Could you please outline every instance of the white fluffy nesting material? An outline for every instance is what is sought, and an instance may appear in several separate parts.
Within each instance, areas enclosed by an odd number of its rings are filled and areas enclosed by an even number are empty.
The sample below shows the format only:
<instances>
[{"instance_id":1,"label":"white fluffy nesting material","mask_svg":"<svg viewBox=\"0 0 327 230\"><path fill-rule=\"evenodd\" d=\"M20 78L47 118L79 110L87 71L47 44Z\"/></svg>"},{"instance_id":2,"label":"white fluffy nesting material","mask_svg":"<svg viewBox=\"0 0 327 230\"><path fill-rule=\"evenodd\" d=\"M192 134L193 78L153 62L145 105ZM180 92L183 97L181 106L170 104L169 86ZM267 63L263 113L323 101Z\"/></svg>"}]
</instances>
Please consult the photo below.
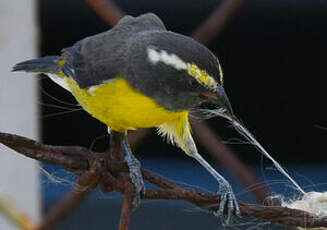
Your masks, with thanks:
<instances>
[{"instance_id":1,"label":"white fluffy nesting material","mask_svg":"<svg viewBox=\"0 0 327 230\"><path fill-rule=\"evenodd\" d=\"M295 209L303 210L316 215L320 217L325 216L327 216L327 192L310 192L303 195L303 197L297 200L294 200L286 202L282 202L282 206L290 208ZM307 230L327 230L327 228L322 227L318 228L305 228L299 227L298 229L302 230L306 229Z\"/></svg>"}]
</instances>

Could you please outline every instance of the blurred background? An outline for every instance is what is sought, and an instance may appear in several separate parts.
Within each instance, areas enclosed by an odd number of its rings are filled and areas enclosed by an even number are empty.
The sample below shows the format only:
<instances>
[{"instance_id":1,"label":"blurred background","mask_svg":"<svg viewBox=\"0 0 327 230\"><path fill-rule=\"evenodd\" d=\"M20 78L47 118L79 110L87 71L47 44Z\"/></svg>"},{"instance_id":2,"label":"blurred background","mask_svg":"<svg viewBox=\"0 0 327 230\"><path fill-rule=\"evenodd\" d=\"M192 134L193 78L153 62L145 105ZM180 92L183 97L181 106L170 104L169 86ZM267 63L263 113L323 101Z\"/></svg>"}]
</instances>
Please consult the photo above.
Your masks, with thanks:
<instances>
[{"instance_id":1,"label":"blurred background","mask_svg":"<svg viewBox=\"0 0 327 230\"><path fill-rule=\"evenodd\" d=\"M326 161L327 111L325 104L326 92L325 78L326 74L327 28L327 1L321 0L273 0L238 0L177 0L154 1L146 0L133 1L127 0L114 0L123 12L135 16L148 12L153 12L161 18L168 29L186 35L190 35L205 22L209 15L217 8L227 2L240 5L228 20L206 45L219 57L223 67L226 90L236 114L256 137L259 141L287 170L306 191L327 191ZM289 182L277 172L269 161L263 158L255 148L245 143L233 128L222 118L213 118L206 123L214 132L220 144L209 147L204 145L206 140L200 140L200 151L231 183L238 198L251 202L262 203L262 196L257 193L281 194L291 197L299 195ZM105 151L109 144L105 126L82 111L70 105L77 103L71 95L45 77L41 77L39 84L40 96L38 100L40 112L40 138L45 144L62 145L81 145L96 151ZM85 37L108 30L110 27L85 0L39 0L37 9L39 32L39 55L58 55L62 49ZM149 169L184 186L214 192L218 189L217 184L205 170L175 147L168 145L151 130L134 136L141 135L141 141L136 141L134 152L141 161L144 168ZM216 229L218 221L211 215L187 205L183 202L169 201L144 201L133 217L131 229L198 229L206 225L206 229ZM96 192L89 196L80 208L72 213L57 229L85 229L100 230L108 227L117 228L119 219L121 200L118 194ZM65 178L59 183L51 181L43 173L41 179L42 213L46 213L55 203L69 191L74 184L74 177L58 167L50 165L42 165L54 177ZM252 177L253 181L263 181L266 185L252 185L239 178L240 172L234 172L233 163L242 164ZM234 160L226 159L216 151L224 151L232 154ZM200 129L195 131L197 139L206 138ZM240 224L236 221L235 229L246 229ZM59 105L66 108L53 108ZM17 30L17 36L22 36Z\"/></svg>"}]
</instances>

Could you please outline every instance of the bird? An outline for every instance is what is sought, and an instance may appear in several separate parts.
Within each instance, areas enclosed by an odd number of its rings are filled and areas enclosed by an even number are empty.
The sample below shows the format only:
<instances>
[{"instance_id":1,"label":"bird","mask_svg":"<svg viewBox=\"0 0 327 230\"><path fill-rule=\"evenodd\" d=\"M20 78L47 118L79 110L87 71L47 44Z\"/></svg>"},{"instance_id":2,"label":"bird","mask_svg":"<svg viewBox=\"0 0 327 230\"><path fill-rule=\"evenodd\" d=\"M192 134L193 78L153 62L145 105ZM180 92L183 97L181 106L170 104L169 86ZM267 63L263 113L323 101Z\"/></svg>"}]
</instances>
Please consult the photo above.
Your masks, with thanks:
<instances>
[{"instance_id":1,"label":"bird","mask_svg":"<svg viewBox=\"0 0 327 230\"><path fill-rule=\"evenodd\" d=\"M221 198L220 204L215 214L222 217L227 206L227 222L234 215L240 215L240 209L231 186L228 181L211 166L199 153L193 139L189 117L193 116L199 119L205 119L212 117L204 112L212 108L219 109L223 115L229 116L233 114L232 108L223 86L223 72L218 58L207 48L190 37L167 30L161 19L153 13L147 13L136 17L126 15L112 28L107 31L85 38L77 42L70 47L62 49L61 55L55 56L46 56L21 62L13 66L13 71L21 71L46 74L49 78L72 94L85 111L108 127L108 131L114 131L120 133L121 144L126 153L125 160L129 168L129 175L135 187L135 197L133 205L138 206L141 195L145 188L140 169L140 163L133 154L129 147L126 136L128 131L143 128L157 127L158 133L180 148L189 156L197 161L218 181Z\"/></svg>"}]
</instances>

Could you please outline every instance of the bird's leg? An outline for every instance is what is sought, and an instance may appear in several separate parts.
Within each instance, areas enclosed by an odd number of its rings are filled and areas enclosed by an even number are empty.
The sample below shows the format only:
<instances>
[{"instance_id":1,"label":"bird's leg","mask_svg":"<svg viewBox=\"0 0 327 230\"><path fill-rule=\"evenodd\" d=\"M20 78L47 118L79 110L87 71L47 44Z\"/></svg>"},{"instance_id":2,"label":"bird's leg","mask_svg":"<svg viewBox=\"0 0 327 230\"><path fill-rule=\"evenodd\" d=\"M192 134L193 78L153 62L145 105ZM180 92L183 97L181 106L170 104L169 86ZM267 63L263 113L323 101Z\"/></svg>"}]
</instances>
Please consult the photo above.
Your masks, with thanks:
<instances>
[{"instance_id":1,"label":"bird's leg","mask_svg":"<svg viewBox=\"0 0 327 230\"><path fill-rule=\"evenodd\" d=\"M237 216L241 215L240 214L240 209L235 196L230 185L228 181L213 168L198 152L192 137L190 137L188 145L190 151L190 155L200 163L218 182L220 187L218 192L221 196L220 203L218 210L214 213L217 216L222 217L224 213L224 209L226 204L227 204L227 213L228 211L226 222L227 225L231 223L231 219L233 215L234 211Z\"/></svg>"},{"instance_id":2,"label":"bird's leg","mask_svg":"<svg viewBox=\"0 0 327 230\"><path fill-rule=\"evenodd\" d=\"M144 195L145 191L145 187L140 168L141 168L141 164L140 163L132 153L132 152L127 141L127 137L126 134L121 134L121 140L122 148L124 149L125 153L125 161L126 161L129 168L129 176L135 188L135 192L133 200L133 209L135 209L139 206L141 199L141 195Z\"/></svg>"}]
</instances>

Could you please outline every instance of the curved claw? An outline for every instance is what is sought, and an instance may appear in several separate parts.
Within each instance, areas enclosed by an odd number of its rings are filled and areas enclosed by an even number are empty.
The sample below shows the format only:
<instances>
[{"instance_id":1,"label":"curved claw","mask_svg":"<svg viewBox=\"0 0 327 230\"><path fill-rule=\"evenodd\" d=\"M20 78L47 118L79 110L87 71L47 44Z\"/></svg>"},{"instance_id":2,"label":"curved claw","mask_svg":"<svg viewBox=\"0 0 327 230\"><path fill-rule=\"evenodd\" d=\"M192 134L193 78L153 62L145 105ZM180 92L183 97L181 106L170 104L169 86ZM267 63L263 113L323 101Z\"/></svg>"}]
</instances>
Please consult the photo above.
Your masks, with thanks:
<instances>
[{"instance_id":1,"label":"curved claw","mask_svg":"<svg viewBox=\"0 0 327 230\"><path fill-rule=\"evenodd\" d=\"M226 183L222 184L221 187L220 191L217 193L221 195L221 197L220 202L218 210L213 214L217 216L218 217L222 217L224 216L224 212L226 204L227 204L227 218L225 219L223 218L223 224L227 225L227 226L231 224L233 215L240 216L240 209L236 198L229 183L226 180Z\"/></svg>"}]
</instances>

